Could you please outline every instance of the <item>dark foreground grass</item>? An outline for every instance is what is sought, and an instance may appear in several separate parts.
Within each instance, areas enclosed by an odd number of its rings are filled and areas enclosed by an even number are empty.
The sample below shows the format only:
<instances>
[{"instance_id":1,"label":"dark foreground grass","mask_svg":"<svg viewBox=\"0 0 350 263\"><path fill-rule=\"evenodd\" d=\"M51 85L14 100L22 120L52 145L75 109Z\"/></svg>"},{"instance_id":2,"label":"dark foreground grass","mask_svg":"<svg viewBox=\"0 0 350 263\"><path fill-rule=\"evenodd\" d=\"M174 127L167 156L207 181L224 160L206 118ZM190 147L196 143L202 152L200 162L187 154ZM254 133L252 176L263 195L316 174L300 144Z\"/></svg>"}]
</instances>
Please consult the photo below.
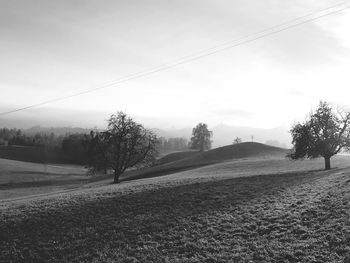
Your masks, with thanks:
<instances>
[{"instance_id":1,"label":"dark foreground grass","mask_svg":"<svg viewBox=\"0 0 350 263\"><path fill-rule=\"evenodd\" d=\"M38 200L25 204L4 204L0 211L0 262L7 262L350 262L350 171L340 169L332 172L305 172L208 181L169 187L150 187L149 189L124 192L114 191L112 186L105 191L98 191Z\"/></svg>"}]
</instances>

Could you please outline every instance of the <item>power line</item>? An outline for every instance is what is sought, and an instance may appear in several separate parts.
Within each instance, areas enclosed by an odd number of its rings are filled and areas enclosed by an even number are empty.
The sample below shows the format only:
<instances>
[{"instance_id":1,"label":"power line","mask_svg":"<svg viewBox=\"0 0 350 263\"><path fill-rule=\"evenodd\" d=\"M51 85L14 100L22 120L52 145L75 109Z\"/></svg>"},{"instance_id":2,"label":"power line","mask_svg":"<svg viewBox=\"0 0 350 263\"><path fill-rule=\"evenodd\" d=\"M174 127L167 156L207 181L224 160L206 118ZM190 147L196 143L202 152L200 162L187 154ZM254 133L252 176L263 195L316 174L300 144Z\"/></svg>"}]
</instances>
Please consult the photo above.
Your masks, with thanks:
<instances>
[{"instance_id":1,"label":"power line","mask_svg":"<svg viewBox=\"0 0 350 263\"><path fill-rule=\"evenodd\" d=\"M322 18L327 16L336 14L350 8L350 6L348 6L313 17L309 18L297 23L291 24L292 23L303 19L326 11L350 3L350 1L345 1L314 12L265 29L245 36L234 40L228 41L220 45L214 47L208 48L191 55L185 56L175 61L168 63L146 70L134 73L114 81L108 82L98 87L81 91L76 93L51 99L43 102L12 110L3 112L0 113L0 116L2 116L21 111L51 103L67 99L89 93L99 90L108 88L128 81L140 78L170 69L205 57L236 47L250 43L255 41L299 26Z\"/></svg>"}]
</instances>

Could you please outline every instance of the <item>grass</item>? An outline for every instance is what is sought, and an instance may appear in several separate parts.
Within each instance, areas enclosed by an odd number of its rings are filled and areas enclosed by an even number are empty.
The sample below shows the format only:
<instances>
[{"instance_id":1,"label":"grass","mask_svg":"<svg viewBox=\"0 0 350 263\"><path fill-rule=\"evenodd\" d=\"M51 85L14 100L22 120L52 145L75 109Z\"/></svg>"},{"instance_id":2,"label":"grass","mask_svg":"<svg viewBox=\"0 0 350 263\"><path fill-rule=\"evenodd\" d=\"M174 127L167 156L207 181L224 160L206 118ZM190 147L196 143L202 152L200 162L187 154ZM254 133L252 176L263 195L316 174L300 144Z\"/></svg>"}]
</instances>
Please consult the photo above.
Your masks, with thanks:
<instances>
[{"instance_id":1,"label":"grass","mask_svg":"<svg viewBox=\"0 0 350 263\"><path fill-rule=\"evenodd\" d=\"M244 142L246 143L243 143L225 146L202 152L196 151L186 151L173 153L165 156L157 161L161 164L164 164L176 162L183 165L192 164L213 163L220 162L228 160L251 157L264 156L285 156L289 150L266 145L259 143Z\"/></svg>"},{"instance_id":2,"label":"grass","mask_svg":"<svg viewBox=\"0 0 350 263\"><path fill-rule=\"evenodd\" d=\"M193 151L190 150L186 151L182 151L170 153L162 157L158 160L157 161L157 165L161 165L164 164L169 163L187 158L192 157L199 154L199 152L197 151Z\"/></svg>"},{"instance_id":3,"label":"grass","mask_svg":"<svg viewBox=\"0 0 350 263\"><path fill-rule=\"evenodd\" d=\"M192 169L199 167L210 165L236 159L249 158L273 157L281 159L285 157L288 151L287 149L284 149L266 145L259 143L242 143L240 144L230 145L213 149L205 152L189 151L174 153L168 155L158 160L158 165L148 168L140 170L131 171L123 176L122 176L121 180L131 180L164 175Z\"/></svg>"},{"instance_id":4,"label":"grass","mask_svg":"<svg viewBox=\"0 0 350 263\"><path fill-rule=\"evenodd\" d=\"M0 199L11 198L36 194L40 194L50 192L69 189L77 187L90 181L90 179L86 175L86 171L83 167L74 165L57 165L43 164L24 162L4 159L0 159Z\"/></svg>"},{"instance_id":5,"label":"grass","mask_svg":"<svg viewBox=\"0 0 350 263\"><path fill-rule=\"evenodd\" d=\"M6 183L10 181L19 182L26 182L36 180L36 181L43 180L47 180L48 177L57 177L57 179L62 178L66 179L68 175L69 176L81 176L85 174L85 170L82 166L74 165L61 165L41 164L25 162L4 159L0 159L0 164L1 168L0 173L0 184Z\"/></svg>"},{"instance_id":6,"label":"grass","mask_svg":"<svg viewBox=\"0 0 350 263\"><path fill-rule=\"evenodd\" d=\"M339 157L332 163L340 168L325 172L314 170L322 166L322 159L309 162L290 162L286 160L262 159L234 161L201 168L172 175L92 188L54 196L13 202L3 202L0 206L0 261L9 262L315 262L349 262L350 246L350 168L344 168L349 163L349 157Z\"/></svg>"},{"instance_id":7,"label":"grass","mask_svg":"<svg viewBox=\"0 0 350 263\"><path fill-rule=\"evenodd\" d=\"M63 164L65 163L78 164L82 163L76 159L76 156L66 155L68 154L63 153L61 149L57 148L46 147L28 146L22 146L11 145L7 146L0 146L0 158L19 161L45 164L46 163L59 163Z\"/></svg>"}]
</instances>

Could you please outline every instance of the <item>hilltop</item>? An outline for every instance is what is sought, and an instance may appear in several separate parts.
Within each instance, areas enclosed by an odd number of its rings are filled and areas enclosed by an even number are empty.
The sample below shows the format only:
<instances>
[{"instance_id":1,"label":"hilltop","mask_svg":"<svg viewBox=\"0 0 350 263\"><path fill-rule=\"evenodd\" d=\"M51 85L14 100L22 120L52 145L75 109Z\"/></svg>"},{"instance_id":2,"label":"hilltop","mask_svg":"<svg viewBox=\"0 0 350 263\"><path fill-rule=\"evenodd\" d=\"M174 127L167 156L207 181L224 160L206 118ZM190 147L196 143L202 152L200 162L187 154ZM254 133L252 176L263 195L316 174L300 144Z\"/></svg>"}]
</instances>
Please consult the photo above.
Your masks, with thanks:
<instances>
[{"instance_id":1,"label":"hilltop","mask_svg":"<svg viewBox=\"0 0 350 263\"><path fill-rule=\"evenodd\" d=\"M206 162L218 162L232 159L261 156L270 156L283 155L287 154L288 150L286 149L267 145L260 143L256 143L247 142L238 144L229 145L213 149L205 152L191 151L178 152L167 155L160 159L159 163L163 164L175 161L186 159L197 162L205 161Z\"/></svg>"}]
</instances>

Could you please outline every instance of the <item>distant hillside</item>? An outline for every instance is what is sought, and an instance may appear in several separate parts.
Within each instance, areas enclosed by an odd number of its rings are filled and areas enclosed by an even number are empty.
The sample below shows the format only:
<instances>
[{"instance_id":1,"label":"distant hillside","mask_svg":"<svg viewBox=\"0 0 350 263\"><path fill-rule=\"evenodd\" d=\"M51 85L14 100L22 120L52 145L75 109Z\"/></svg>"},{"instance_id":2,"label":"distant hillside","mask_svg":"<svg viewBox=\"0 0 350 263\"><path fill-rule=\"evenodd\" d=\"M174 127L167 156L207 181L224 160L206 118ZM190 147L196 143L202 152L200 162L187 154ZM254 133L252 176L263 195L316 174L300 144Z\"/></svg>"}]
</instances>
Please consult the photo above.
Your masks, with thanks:
<instances>
[{"instance_id":1,"label":"distant hillside","mask_svg":"<svg viewBox=\"0 0 350 263\"><path fill-rule=\"evenodd\" d=\"M259 143L247 143L238 144L225 146L204 152L183 152L173 153L158 160L159 165L152 167L127 173L121 180L130 180L163 175L194 168L226 161L234 159L256 157L270 157L274 156L279 157L284 157L288 152L288 150Z\"/></svg>"},{"instance_id":2,"label":"distant hillside","mask_svg":"<svg viewBox=\"0 0 350 263\"><path fill-rule=\"evenodd\" d=\"M235 159L248 157L267 156L285 155L288 150L286 149L276 147L258 143L245 142L243 143L216 148L212 150L201 153L195 156L191 157L191 160L199 162L201 161L210 162L217 162L231 159Z\"/></svg>"}]
</instances>

